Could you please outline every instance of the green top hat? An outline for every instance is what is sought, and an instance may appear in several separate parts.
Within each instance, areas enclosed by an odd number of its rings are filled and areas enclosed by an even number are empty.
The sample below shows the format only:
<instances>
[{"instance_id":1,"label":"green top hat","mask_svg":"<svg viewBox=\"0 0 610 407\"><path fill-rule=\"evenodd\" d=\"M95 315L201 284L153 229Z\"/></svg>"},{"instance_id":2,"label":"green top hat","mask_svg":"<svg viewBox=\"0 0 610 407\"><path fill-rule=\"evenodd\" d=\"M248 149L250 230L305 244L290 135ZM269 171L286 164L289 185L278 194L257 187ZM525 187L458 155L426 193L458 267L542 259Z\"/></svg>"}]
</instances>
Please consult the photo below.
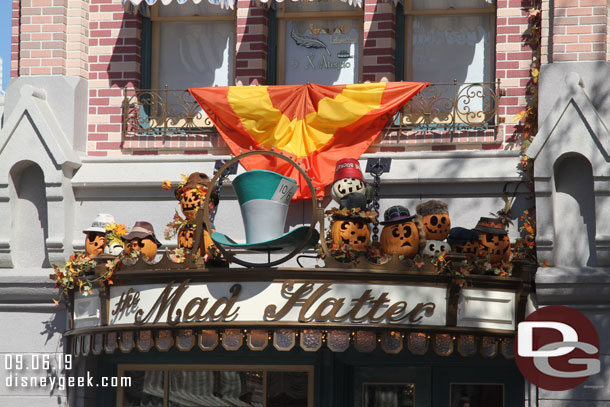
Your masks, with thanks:
<instances>
[{"instance_id":1,"label":"green top hat","mask_svg":"<svg viewBox=\"0 0 610 407\"><path fill-rule=\"evenodd\" d=\"M211 237L215 243L230 247L264 251L275 251L290 252L299 245L307 235L309 226L301 226L283 234L288 207L292 197L299 187L295 180L270 171L262 170L252 170L239 175L233 180L233 187L236 193L240 207L246 231L246 243L237 243L225 234L218 232L212 233ZM312 247L317 242L319 235L316 230L305 247Z\"/></svg>"}]
</instances>

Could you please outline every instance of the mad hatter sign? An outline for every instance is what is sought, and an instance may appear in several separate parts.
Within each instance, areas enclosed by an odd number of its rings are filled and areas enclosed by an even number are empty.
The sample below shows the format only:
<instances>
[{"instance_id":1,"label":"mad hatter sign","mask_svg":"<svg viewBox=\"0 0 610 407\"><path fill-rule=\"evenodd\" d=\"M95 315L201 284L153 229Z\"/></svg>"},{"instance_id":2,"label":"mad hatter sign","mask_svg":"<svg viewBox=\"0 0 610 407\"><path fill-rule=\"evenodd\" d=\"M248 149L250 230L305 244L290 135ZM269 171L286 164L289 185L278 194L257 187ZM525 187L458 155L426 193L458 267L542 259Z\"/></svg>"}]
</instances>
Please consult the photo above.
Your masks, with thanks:
<instances>
[{"instance_id":1,"label":"mad hatter sign","mask_svg":"<svg viewBox=\"0 0 610 407\"><path fill-rule=\"evenodd\" d=\"M207 323L335 323L444 326L446 322L446 297L447 289L443 287L326 282L252 282L230 283L192 283L186 281L161 284L111 287L109 325L133 324L138 325L156 324Z\"/></svg>"}]
</instances>

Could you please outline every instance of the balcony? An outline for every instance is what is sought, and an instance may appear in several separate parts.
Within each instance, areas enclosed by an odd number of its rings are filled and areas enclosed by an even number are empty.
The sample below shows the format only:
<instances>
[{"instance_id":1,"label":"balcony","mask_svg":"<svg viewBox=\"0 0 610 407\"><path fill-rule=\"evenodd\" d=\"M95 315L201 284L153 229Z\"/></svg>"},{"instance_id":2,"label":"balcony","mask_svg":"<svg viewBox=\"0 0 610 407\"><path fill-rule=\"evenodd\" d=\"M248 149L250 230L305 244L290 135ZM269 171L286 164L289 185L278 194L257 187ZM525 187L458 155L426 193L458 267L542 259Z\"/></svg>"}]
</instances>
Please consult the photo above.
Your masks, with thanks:
<instances>
[{"instance_id":1,"label":"balcony","mask_svg":"<svg viewBox=\"0 0 610 407\"><path fill-rule=\"evenodd\" d=\"M499 80L495 82L479 83L435 83L423 90L390 119L385 129L371 146L369 151L397 151L420 150L427 146L477 145L486 142L498 142L498 128L503 118L499 116L499 100L502 93ZM143 89L123 88L122 137L124 148L136 150L204 150L209 153L228 154L228 149L210 120L186 89Z\"/></svg>"}]
</instances>

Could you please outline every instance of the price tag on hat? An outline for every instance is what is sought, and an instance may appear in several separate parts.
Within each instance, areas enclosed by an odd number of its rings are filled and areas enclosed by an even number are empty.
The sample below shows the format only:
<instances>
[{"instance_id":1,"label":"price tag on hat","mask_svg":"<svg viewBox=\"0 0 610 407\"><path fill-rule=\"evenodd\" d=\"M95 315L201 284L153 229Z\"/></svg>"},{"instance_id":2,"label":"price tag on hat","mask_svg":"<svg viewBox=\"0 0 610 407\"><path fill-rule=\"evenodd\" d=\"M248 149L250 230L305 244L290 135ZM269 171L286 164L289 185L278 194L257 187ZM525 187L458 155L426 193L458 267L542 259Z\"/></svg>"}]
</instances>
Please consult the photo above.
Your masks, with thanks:
<instances>
[{"instance_id":1,"label":"price tag on hat","mask_svg":"<svg viewBox=\"0 0 610 407\"><path fill-rule=\"evenodd\" d=\"M296 192L299 186L293 181L289 179L284 178L280 180L280 181L271 199L272 200L281 203L285 204L289 204L292 197Z\"/></svg>"}]
</instances>

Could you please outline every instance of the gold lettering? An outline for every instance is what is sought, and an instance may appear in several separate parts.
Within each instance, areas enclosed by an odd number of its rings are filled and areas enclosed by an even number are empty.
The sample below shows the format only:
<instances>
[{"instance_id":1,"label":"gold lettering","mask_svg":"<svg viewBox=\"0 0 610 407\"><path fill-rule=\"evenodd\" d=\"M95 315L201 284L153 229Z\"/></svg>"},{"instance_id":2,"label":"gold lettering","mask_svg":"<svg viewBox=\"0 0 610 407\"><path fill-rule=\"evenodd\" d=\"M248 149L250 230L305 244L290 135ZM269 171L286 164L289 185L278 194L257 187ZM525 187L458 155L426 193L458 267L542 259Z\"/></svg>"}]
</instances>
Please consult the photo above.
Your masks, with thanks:
<instances>
[{"instance_id":1,"label":"gold lettering","mask_svg":"<svg viewBox=\"0 0 610 407\"><path fill-rule=\"evenodd\" d=\"M388 303L391 301L387 297L388 293L384 292L379 298L375 300L371 300L372 307L367 316L370 322L379 322L385 318L385 312L379 317L375 317L375 315L380 308L386 303Z\"/></svg>"},{"instance_id":2,"label":"gold lettering","mask_svg":"<svg viewBox=\"0 0 610 407\"><path fill-rule=\"evenodd\" d=\"M303 301L302 297L307 296L313 289L313 283L308 282L303 284L293 293L289 292L293 289L293 282L284 282L282 288L282 294L288 298L288 300L282 309L276 312L277 306L273 304L266 306L264 313L264 318L271 321L276 321L282 318L291 310L294 305Z\"/></svg>"},{"instance_id":3,"label":"gold lettering","mask_svg":"<svg viewBox=\"0 0 610 407\"><path fill-rule=\"evenodd\" d=\"M204 310L208 302L208 298L195 297L188 302L184 310L184 319L187 320L193 319L198 320L202 320L204 317ZM195 312L191 313L191 310L197 305Z\"/></svg>"},{"instance_id":4,"label":"gold lettering","mask_svg":"<svg viewBox=\"0 0 610 407\"><path fill-rule=\"evenodd\" d=\"M158 309L157 313L152 323L157 323L165 311L168 310L167 317L167 324L174 325L178 323L182 314L182 309L175 309L177 304L187 287L190 280L188 279L183 282L172 292L172 288L174 281L170 282L159 296L156 302L151 308L145 318L141 318L145 311L141 309L136 312L134 319L134 323L137 325L141 325L149 321L151 318L155 309Z\"/></svg>"},{"instance_id":5,"label":"gold lettering","mask_svg":"<svg viewBox=\"0 0 610 407\"><path fill-rule=\"evenodd\" d=\"M315 317L315 313L310 317L305 316L309 310L313 305L325 292L329 291L329 287L333 284L331 283L324 283L306 300L299 314L299 322L308 322L312 321Z\"/></svg>"},{"instance_id":6,"label":"gold lettering","mask_svg":"<svg viewBox=\"0 0 610 407\"><path fill-rule=\"evenodd\" d=\"M234 284L229 290L232 295L230 298L224 297L219 298L212 306L206 315L211 321L215 321L228 319L236 315L240 308L241 307L237 307L231 314L231 309L235 303L239 294L241 290L241 284ZM217 312L222 305L225 307L221 311L217 313Z\"/></svg>"},{"instance_id":7,"label":"gold lettering","mask_svg":"<svg viewBox=\"0 0 610 407\"><path fill-rule=\"evenodd\" d=\"M420 303L411 310L405 317L409 316L409 321L412 323L416 323L422 320L424 318L420 314L423 312L430 315L427 316L432 316L435 310L436 304L429 302L427 303Z\"/></svg>"},{"instance_id":8,"label":"gold lettering","mask_svg":"<svg viewBox=\"0 0 610 407\"><path fill-rule=\"evenodd\" d=\"M330 297L326 299L319 305L314 314L314 319L319 322L339 322L343 319L338 319L336 315L339 310L341 309L344 304L344 298L338 298L340 299ZM324 310L330 306L331 308L326 315L323 314ZM342 317L345 319L345 316Z\"/></svg>"},{"instance_id":9,"label":"gold lettering","mask_svg":"<svg viewBox=\"0 0 610 407\"><path fill-rule=\"evenodd\" d=\"M386 312L385 316L388 322L399 322L407 316L401 316L405 311L407 307L407 303L404 301L400 301L391 305Z\"/></svg>"},{"instance_id":10,"label":"gold lettering","mask_svg":"<svg viewBox=\"0 0 610 407\"><path fill-rule=\"evenodd\" d=\"M349 316L352 322L363 322L367 317L367 315L361 317L357 317L357 315L360 310L365 303L374 299L371 295L372 289L367 289L362 295L359 299L357 299L355 304L350 312L345 316Z\"/></svg>"}]
</instances>

